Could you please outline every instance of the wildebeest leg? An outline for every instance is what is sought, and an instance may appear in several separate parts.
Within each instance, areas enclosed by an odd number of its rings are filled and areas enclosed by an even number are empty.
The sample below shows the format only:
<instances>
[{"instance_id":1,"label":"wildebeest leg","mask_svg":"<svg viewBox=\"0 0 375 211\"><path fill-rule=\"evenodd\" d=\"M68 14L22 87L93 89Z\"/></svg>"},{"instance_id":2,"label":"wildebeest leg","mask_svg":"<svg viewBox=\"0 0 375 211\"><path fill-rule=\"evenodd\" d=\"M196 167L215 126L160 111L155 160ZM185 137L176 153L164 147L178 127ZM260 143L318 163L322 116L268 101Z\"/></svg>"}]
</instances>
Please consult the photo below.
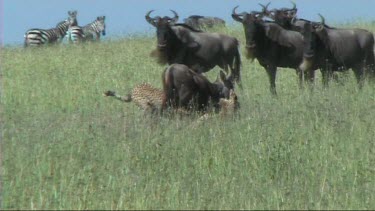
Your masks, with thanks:
<instances>
[{"instance_id":1,"label":"wildebeest leg","mask_svg":"<svg viewBox=\"0 0 375 211\"><path fill-rule=\"evenodd\" d=\"M307 79L308 85L311 91L312 91L314 87L315 71L316 70L308 70L305 75L306 75Z\"/></svg>"},{"instance_id":2,"label":"wildebeest leg","mask_svg":"<svg viewBox=\"0 0 375 211\"><path fill-rule=\"evenodd\" d=\"M302 89L304 88L303 84L304 78L304 71L302 71L299 67L298 69L297 67L296 72L299 77L299 88Z\"/></svg>"},{"instance_id":3,"label":"wildebeest leg","mask_svg":"<svg viewBox=\"0 0 375 211\"><path fill-rule=\"evenodd\" d=\"M273 66L269 66L269 64L266 68L267 73L269 78L270 86L270 90L273 95L277 95L275 82L276 78L276 73L277 67Z\"/></svg>"},{"instance_id":4,"label":"wildebeest leg","mask_svg":"<svg viewBox=\"0 0 375 211\"><path fill-rule=\"evenodd\" d=\"M361 64L357 66L352 68L354 72L355 76L356 77L359 88L362 89L362 88L364 84L364 66Z\"/></svg>"},{"instance_id":5,"label":"wildebeest leg","mask_svg":"<svg viewBox=\"0 0 375 211\"><path fill-rule=\"evenodd\" d=\"M193 98L193 92L191 92L189 88L183 85L178 92L179 99L178 100L178 106L179 108L183 107L184 108L188 108L189 110L188 106L190 102Z\"/></svg>"},{"instance_id":6,"label":"wildebeest leg","mask_svg":"<svg viewBox=\"0 0 375 211\"><path fill-rule=\"evenodd\" d=\"M309 86L310 90L313 90L314 84L315 75L315 71L313 70L309 70L303 71L299 69L296 69L297 73L299 76L299 83L300 89L303 89L304 87L304 82L307 82L308 86Z\"/></svg>"},{"instance_id":7,"label":"wildebeest leg","mask_svg":"<svg viewBox=\"0 0 375 211\"><path fill-rule=\"evenodd\" d=\"M322 76L322 80L324 88L327 88L329 83L329 81L333 76L331 68L322 68L321 71Z\"/></svg>"}]
</instances>

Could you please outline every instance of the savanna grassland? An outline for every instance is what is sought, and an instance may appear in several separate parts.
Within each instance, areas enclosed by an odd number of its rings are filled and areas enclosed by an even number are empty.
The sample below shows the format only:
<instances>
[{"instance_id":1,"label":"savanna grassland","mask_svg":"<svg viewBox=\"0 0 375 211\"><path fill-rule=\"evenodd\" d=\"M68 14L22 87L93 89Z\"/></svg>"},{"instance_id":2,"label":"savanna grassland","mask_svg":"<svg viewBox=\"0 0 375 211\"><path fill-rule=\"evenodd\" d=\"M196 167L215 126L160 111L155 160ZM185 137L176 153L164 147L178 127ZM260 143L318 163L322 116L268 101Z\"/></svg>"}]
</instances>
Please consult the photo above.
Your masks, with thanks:
<instances>
[{"instance_id":1,"label":"savanna grassland","mask_svg":"<svg viewBox=\"0 0 375 211\"><path fill-rule=\"evenodd\" d=\"M375 209L375 85L367 82L362 90L358 89L352 71L339 75L338 82L332 81L328 89L322 87L320 74L318 70L314 90L307 89L299 90L296 72L290 69L279 69L277 77L278 98L271 97L266 72L256 61L252 63L243 56L242 74L243 90L237 89L241 108L238 116L225 118L215 116L192 128L198 117L184 118L152 118L146 115L133 104L127 104L101 95L108 89L125 94L136 84L147 82L161 88L161 76L164 66L160 66L149 55L156 45L156 38L152 35L141 35L79 46L56 46L33 49L6 47L1 49L2 190L2 200L1 209ZM235 36L244 44L243 29L236 25L219 31ZM375 31L372 25L359 22L356 26ZM219 72L217 67L207 74L212 81ZM244 51L241 44L241 52L244 56Z\"/></svg>"}]
</instances>

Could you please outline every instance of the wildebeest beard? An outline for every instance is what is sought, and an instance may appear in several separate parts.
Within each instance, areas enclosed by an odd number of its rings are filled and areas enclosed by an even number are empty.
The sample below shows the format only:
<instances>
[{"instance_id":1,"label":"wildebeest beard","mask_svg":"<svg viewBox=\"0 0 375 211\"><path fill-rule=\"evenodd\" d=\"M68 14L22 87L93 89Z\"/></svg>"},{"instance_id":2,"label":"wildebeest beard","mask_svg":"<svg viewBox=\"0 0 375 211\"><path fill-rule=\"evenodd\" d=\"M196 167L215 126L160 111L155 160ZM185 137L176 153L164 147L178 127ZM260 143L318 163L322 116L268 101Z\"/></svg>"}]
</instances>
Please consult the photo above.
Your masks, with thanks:
<instances>
[{"instance_id":1,"label":"wildebeest beard","mask_svg":"<svg viewBox=\"0 0 375 211\"><path fill-rule=\"evenodd\" d=\"M252 62L254 61L255 57L255 48L252 48L246 47L245 55L247 59L248 59Z\"/></svg>"},{"instance_id":2,"label":"wildebeest beard","mask_svg":"<svg viewBox=\"0 0 375 211\"><path fill-rule=\"evenodd\" d=\"M167 64L168 62L168 58L167 53L165 49L162 50L158 48L154 49L150 54L150 56L155 58L158 64L163 65Z\"/></svg>"}]
</instances>

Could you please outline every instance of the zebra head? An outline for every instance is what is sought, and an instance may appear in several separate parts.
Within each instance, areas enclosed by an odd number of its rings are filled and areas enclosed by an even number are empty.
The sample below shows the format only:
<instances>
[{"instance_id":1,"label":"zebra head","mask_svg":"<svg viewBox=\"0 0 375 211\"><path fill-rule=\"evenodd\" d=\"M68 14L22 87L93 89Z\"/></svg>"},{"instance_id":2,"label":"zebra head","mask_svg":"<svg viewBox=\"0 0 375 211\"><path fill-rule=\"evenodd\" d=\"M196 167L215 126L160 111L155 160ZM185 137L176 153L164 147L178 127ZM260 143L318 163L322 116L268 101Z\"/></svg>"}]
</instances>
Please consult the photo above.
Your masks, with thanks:
<instances>
[{"instance_id":1,"label":"zebra head","mask_svg":"<svg viewBox=\"0 0 375 211\"><path fill-rule=\"evenodd\" d=\"M105 16L98 16L96 21L97 23L97 27L100 33L101 31L102 33L103 37L104 36L106 35L105 28L106 30L105 21Z\"/></svg>"},{"instance_id":2,"label":"zebra head","mask_svg":"<svg viewBox=\"0 0 375 211\"><path fill-rule=\"evenodd\" d=\"M75 10L73 11L68 11L68 15L69 15L68 19L66 20L69 24L71 26L76 26L78 25L77 18L77 11Z\"/></svg>"},{"instance_id":3,"label":"zebra head","mask_svg":"<svg viewBox=\"0 0 375 211\"><path fill-rule=\"evenodd\" d=\"M69 15L68 19L65 20L60 22L57 24L55 29L56 29L58 34L59 34L61 40L64 37L70 26L77 26L77 18L76 20L77 15L77 11L68 11L68 15Z\"/></svg>"}]
</instances>

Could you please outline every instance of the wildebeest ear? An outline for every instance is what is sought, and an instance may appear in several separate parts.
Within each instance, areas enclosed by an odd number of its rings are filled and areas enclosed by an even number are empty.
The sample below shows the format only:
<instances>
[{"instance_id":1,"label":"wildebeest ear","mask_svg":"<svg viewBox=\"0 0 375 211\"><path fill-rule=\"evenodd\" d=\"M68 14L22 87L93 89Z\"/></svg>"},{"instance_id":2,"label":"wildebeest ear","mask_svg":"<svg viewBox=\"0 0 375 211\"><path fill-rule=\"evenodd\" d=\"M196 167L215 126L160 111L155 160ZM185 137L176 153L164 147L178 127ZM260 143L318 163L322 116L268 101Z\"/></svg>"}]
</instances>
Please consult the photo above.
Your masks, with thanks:
<instances>
[{"instance_id":1,"label":"wildebeest ear","mask_svg":"<svg viewBox=\"0 0 375 211\"><path fill-rule=\"evenodd\" d=\"M275 24L266 24L268 25L264 25L265 33L266 31L266 36L272 40L283 46L290 47L292 46L291 37L295 33L287 33L290 32Z\"/></svg>"}]
</instances>

